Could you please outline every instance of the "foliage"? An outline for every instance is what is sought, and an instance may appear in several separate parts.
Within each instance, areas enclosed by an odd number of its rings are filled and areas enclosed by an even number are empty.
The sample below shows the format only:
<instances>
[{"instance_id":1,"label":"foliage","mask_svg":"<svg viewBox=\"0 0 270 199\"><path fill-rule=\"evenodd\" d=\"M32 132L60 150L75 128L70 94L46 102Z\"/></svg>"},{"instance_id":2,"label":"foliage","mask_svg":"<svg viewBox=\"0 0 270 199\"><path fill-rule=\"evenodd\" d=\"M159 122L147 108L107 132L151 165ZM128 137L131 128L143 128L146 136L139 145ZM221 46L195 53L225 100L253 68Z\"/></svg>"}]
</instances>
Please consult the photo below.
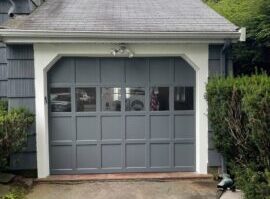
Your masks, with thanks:
<instances>
[{"instance_id":1,"label":"foliage","mask_svg":"<svg viewBox=\"0 0 270 199\"><path fill-rule=\"evenodd\" d=\"M1 199L25 199L26 191L27 193L26 189L23 188L23 187L15 186L17 187L13 187L10 192L1 197L0 198Z\"/></svg>"},{"instance_id":2,"label":"foliage","mask_svg":"<svg viewBox=\"0 0 270 199\"><path fill-rule=\"evenodd\" d=\"M7 101L3 100L0 100L0 112L7 111L8 109L8 105Z\"/></svg>"},{"instance_id":3,"label":"foliage","mask_svg":"<svg viewBox=\"0 0 270 199\"><path fill-rule=\"evenodd\" d=\"M207 98L209 106L209 119L214 133L213 140L217 149L224 156L236 177L239 183L240 188L244 190L247 195L249 194L248 189L251 188L252 180L258 181L260 180L256 172L260 172L264 173L263 177L265 182L269 182L266 178L266 171L270 171L270 93L270 77L264 74L265 75L254 75L250 77L242 77L234 78L230 77L226 78L215 78L209 81L207 88ZM251 187L246 187L245 181ZM261 188L260 182L258 185Z\"/></svg>"},{"instance_id":4,"label":"foliage","mask_svg":"<svg viewBox=\"0 0 270 199\"><path fill-rule=\"evenodd\" d=\"M264 171L257 171L256 166L252 165L249 165L248 167L244 169L240 167L234 167L233 171L235 176L236 184L239 188L240 186L242 190L245 194L245 198L248 199L270 199L270 172L266 170Z\"/></svg>"},{"instance_id":5,"label":"foliage","mask_svg":"<svg viewBox=\"0 0 270 199\"><path fill-rule=\"evenodd\" d=\"M33 123L34 121L34 115L30 112L27 110L23 108L12 109L11 111L7 111L6 106L7 105L5 105L0 112L0 168L5 168L8 164L10 155L13 153L20 151L26 143L27 135L27 131ZM4 104L6 103L1 102L0 104Z\"/></svg>"},{"instance_id":6,"label":"foliage","mask_svg":"<svg viewBox=\"0 0 270 199\"><path fill-rule=\"evenodd\" d=\"M243 43L238 43L233 45L233 50L234 66L236 74L249 74L254 73L257 67L263 70L268 72L270 75L270 61L269 57L270 51L270 0L204 0L209 6L238 26L247 28L247 41Z\"/></svg>"}]
</instances>

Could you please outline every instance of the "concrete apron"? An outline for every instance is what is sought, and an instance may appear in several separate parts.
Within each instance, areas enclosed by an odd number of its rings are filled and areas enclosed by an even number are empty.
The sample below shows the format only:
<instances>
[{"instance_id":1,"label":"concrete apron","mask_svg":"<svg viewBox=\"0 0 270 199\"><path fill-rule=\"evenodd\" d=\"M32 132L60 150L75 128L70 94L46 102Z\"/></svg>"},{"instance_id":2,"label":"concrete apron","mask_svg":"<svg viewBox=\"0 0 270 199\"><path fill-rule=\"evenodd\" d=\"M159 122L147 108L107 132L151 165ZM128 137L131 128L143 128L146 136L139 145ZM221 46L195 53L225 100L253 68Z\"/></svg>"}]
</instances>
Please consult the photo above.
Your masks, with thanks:
<instances>
[{"instance_id":1,"label":"concrete apron","mask_svg":"<svg viewBox=\"0 0 270 199\"><path fill-rule=\"evenodd\" d=\"M197 180L182 180L160 181L159 180L147 181L142 180L140 181L110 181L78 182L62 182L61 184L53 183L38 183L28 195L27 194L27 199L50 199L54 198L61 199L85 199L89 198L102 199L172 199L216 199L216 182L212 180Z\"/></svg>"}]
</instances>

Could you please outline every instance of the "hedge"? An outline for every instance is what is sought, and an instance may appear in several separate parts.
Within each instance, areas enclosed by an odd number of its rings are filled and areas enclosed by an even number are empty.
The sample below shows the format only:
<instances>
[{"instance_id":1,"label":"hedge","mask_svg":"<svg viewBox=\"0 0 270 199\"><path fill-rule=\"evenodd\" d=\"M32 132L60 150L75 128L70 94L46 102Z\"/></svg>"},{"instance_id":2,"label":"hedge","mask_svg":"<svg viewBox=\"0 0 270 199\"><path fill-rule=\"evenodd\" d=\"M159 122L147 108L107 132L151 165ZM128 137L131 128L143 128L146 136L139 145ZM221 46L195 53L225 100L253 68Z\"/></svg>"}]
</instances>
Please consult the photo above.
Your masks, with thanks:
<instances>
[{"instance_id":1,"label":"hedge","mask_svg":"<svg viewBox=\"0 0 270 199\"><path fill-rule=\"evenodd\" d=\"M228 163L230 171L235 176L236 182L241 189L246 193L244 197L254 199L265 198L269 197L270 183L270 176L268 171L270 171L270 77L266 75L254 75L250 77L240 77L236 78L230 77L226 78L218 77L211 79L208 84L206 97L208 101L209 109L209 119L214 133L213 140L216 148L224 157Z\"/></svg>"},{"instance_id":2,"label":"hedge","mask_svg":"<svg viewBox=\"0 0 270 199\"><path fill-rule=\"evenodd\" d=\"M7 102L3 101L0 101L0 170L4 170L9 164L10 155L14 153L18 152L23 149L24 146L26 146L27 136L27 132L33 123L34 121L34 115L26 109L22 108L18 108L8 111Z\"/></svg>"}]
</instances>

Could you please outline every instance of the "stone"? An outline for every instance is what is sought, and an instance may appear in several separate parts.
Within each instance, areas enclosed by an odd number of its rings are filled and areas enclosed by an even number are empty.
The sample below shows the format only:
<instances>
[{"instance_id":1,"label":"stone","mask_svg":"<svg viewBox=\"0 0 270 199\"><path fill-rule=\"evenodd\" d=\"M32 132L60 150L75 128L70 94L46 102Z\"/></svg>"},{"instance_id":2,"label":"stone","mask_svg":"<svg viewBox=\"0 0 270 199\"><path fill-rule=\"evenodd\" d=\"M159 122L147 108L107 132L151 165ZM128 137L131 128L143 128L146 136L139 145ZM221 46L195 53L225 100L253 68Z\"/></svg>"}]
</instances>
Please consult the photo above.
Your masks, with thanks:
<instances>
[{"instance_id":1,"label":"stone","mask_svg":"<svg viewBox=\"0 0 270 199\"><path fill-rule=\"evenodd\" d=\"M19 184L20 184L26 188L31 188L33 185L33 179L31 178L26 178L21 176L17 176L14 181Z\"/></svg>"},{"instance_id":2,"label":"stone","mask_svg":"<svg viewBox=\"0 0 270 199\"><path fill-rule=\"evenodd\" d=\"M15 175L7 173L0 173L0 184L7 184L11 182L15 177Z\"/></svg>"},{"instance_id":3,"label":"stone","mask_svg":"<svg viewBox=\"0 0 270 199\"><path fill-rule=\"evenodd\" d=\"M25 185L29 188L31 188L33 185L33 179L31 178L23 178L23 184Z\"/></svg>"}]
</instances>

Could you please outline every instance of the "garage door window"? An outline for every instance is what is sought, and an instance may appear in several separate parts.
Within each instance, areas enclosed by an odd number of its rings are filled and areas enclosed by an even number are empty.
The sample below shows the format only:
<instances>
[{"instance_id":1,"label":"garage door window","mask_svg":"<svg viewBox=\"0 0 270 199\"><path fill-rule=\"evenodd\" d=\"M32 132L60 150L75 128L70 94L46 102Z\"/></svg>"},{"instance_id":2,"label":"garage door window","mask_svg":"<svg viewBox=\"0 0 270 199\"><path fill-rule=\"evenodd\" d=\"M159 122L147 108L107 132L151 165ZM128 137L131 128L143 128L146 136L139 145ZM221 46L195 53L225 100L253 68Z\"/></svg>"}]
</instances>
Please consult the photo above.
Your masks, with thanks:
<instances>
[{"instance_id":1,"label":"garage door window","mask_svg":"<svg viewBox=\"0 0 270 199\"><path fill-rule=\"evenodd\" d=\"M145 109L145 89L143 88L126 88L125 93L126 97L125 99L126 111L144 111Z\"/></svg>"},{"instance_id":2,"label":"garage door window","mask_svg":"<svg viewBox=\"0 0 270 199\"><path fill-rule=\"evenodd\" d=\"M168 111L169 109L169 87L152 87L150 90L150 110L153 111Z\"/></svg>"},{"instance_id":3,"label":"garage door window","mask_svg":"<svg viewBox=\"0 0 270 199\"><path fill-rule=\"evenodd\" d=\"M76 88L76 111L81 112L92 112L96 111L96 88Z\"/></svg>"},{"instance_id":4,"label":"garage door window","mask_svg":"<svg viewBox=\"0 0 270 199\"><path fill-rule=\"evenodd\" d=\"M106 87L108 88L103 88L101 89L102 97L102 111L121 111L121 88L115 87Z\"/></svg>"},{"instance_id":5,"label":"garage door window","mask_svg":"<svg viewBox=\"0 0 270 199\"><path fill-rule=\"evenodd\" d=\"M193 110L194 108L194 106L193 87L175 87L174 90L174 110Z\"/></svg>"},{"instance_id":6,"label":"garage door window","mask_svg":"<svg viewBox=\"0 0 270 199\"><path fill-rule=\"evenodd\" d=\"M50 98L51 112L71 112L71 95L70 88L51 88L50 91Z\"/></svg>"}]
</instances>

